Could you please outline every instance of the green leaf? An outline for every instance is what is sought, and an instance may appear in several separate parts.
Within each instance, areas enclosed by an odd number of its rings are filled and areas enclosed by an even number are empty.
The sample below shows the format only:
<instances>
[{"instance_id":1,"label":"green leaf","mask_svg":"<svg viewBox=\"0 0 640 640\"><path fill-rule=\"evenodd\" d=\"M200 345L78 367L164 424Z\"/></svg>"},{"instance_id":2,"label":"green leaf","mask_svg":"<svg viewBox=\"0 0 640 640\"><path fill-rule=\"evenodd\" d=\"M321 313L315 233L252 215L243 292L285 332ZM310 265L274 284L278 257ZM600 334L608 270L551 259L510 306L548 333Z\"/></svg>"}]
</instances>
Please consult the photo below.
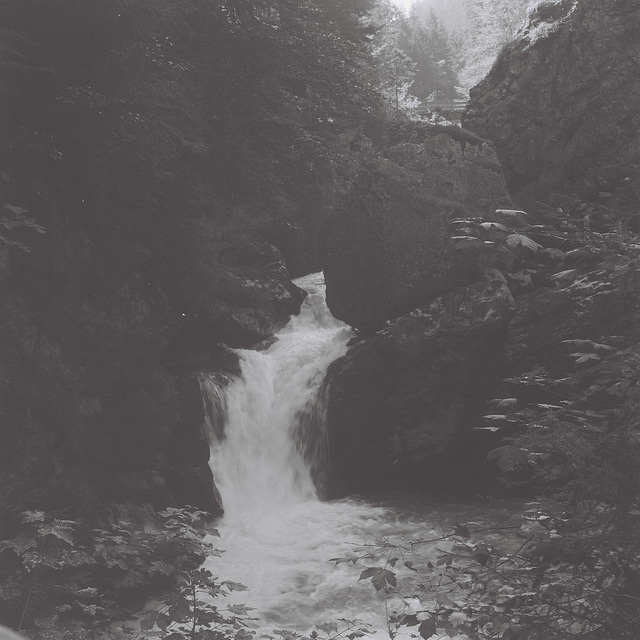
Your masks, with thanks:
<instances>
[{"instance_id":1,"label":"green leaf","mask_svg":"<svg viewBox=\"0 0 640 640\"><path fill-rule=\"evenodd\" d=\"M453 601L444 593L441 593L437 595L435 600L436 604L445 608L451 608L453 609L457 608L457 604Z\"/></svg>"},{"instance_id":2,"label":"green leaf","mask_svg":"<svg viewBox=\"0 0 640 640\"><path fill-rule=\"evenodd\" d=\"M437 633L437 627L435 619L433 617L429 617L422 622L419 627L418 631L423 640L427 640Z\"/></svg>"},{"instance_id":3,"label":"green leaf","mask_svg":"<svg viewBox=\"0 0 640 640\"><path fill-rule=\"evenodd\" d=\"M451 238L455 241L455 250L461 250L468 249L476 247L481 247L485 244L480 239L469 236L455 236Z\"/></svg>"},{"instance_id":4,"label":"green leaf","mask_svg":"<svg viewBox=\"0 0 640 640\"><path fill-rule=\"evenodd\" d=\"M514 217L521 216L527 216L528 214L524 211L520 210L506 209L497 209L496 212L498 214L514 216Z\"/></svg>"},{"instance_id":5,"label":"green leaf","mask_svg":"<svg viewBox=\"0 0 640 640\"><path fill-rule=\"evenodd\" d=\"M372 567L366 569L361 572L359 579L359 581L365 579L371 578L375 573L376 572L380 570L381 569L376 567Z\"/></svg>"},{"instance_id":6,"label":"green leaf","mask_svg":"<svg viewBox=\"0 0 640 640\"><path fill-rule=\"evenodd\" d=\"M161 631L166 632L167 628L171 625L173 621L170 616L164 613L160 612L156 621L157 625Z\"/></svg>"},{"instance_id":7,"label":"green leaf","mask_svg":"<svg viewBox=\"0 0 640 640\"><path fill-rule=\"evenodd\" d=\"M359 559L358 555L353 554L344 557L340 557L332 558L328 561L333 562L337 565L344 563L351 563L355 564Z\"/></svg>"},{"instance_id":8,"label":"green leaf","mask_svg":"<svg viewBox=\"0 0 640 640\"><path fill-rule=\"evenodd\" d=\"M244 604L236 604L234 605L228 605L227 610L234 615L241 616L245 616L254 608L248 607Z\"/></svg>"},{"instance_id":9,"label":"green leaf","mask_svg":"<svg viewBox=\"0 0 640 640\"><path fill-rule=\"evenodd\" d=\"M506 242L507 246L512 249L520 245L534 252L536 252L543 247L542 246L524 235L515 233L517 234L512 234L507 237Z\"/></svg>"},{"instance_id":10,"label":"green leaf","mask_svg":"<svg viewBox=\"0 0 640 640\"><path fill-rule=\"evenodd\" d=\"M577 358L575 363L579 364L587 362L590 360L601 360L600 356L594 353L586 353L577 352L569 354Z\"/></svg>"},{"instance_id":11,"label":"green leaf","mask_svg":"<svg viewBox=\"0 0 640 640\"><path fill-rule=\"evenodd\" d=\"M551 276L551 280L558 282L563 280L567 280L577 274L577 269L570 269L568 270L564 270L556 273Z\"/></svg>"},{"instance_id":12,"label":"green leaf","mask_svg":"<svg viewBox=\"0 0 640 640\"><path fill-rule=\"evenodd\" d=\"M456 611L449 615L448 621L451 626L455 629L469 622L467 615L459 611Z\"/></svg>"},{"instance_id":13,"label":"green leaf","mask_svg":"<svg viewBox=\"0 0 640 640\"><path fill-rule=\"evenodd\" d=\"M26 511L20 514L21 518L24 523L41 522L45 520L46 516L44 512L40 511Z\"/></svg>"},{"instance_id":14,"label":"green leaf","mask_svg":"<svg viewBox=\"0 0 640 640\"><path fill-rule=\"evenodd\" d=\"M173 575L176 571L175 566L169 562L159 561L152 561L148 569L150 574L159 573L163 575L169 576Z\"/></svg>"},{"instance_id":15,"label":"green leaf","mask_svg":"<svg viewBox=\"0 0 640 640\"><path fill-rule=\"evenodd\" d=\"M513 471L529 463L529 457L526 451L513 445L507 445L496 449L489 452L486 457L486 461L495 461L498 467L503 471Z\"/></svg>"},{"instance_id":16,"label":"green leaf","mask_svg":"<svg viewBox=\"0 0 640 640\"><path fill-rule=\"evenodd\" d=\"M179 622L189 619L191 612L189 606L183 599L180 599L175 602L171 604L168 610L168 614L172 620Z\"/></svg>"},{"instance_id":17,"label":"green leaf","mask_svg":"<svg viewBox=\"0 0 640 640\"><path fill-rule=\"evenodd\" d=\"M22 214L27 213L27 210L21 207L15 205L5 204L4 203L3 207L5 210L9 210L17 216L21 216Z\"/></svg>"},{"instance_id":18,"label":"green leaf","mask_svg":"<svg viewBox=\"0 0 640 640\"><path fill-rule=\"evenodd\" d=\"M74 546L75 542L73 538L73 527L66 521L54 519L51 523L44 523L38 526L38 531L41 536L51 535L65 542L71 546Z\"/></svg>"},{"instance_id":19,"label":"green leaf","mask_svg":"<svg viewBox=\"0 0 640 640\"><path fill-rule=\"evenodd\" d=\"M377 567L371 567L364 570L360 575L359 580L367 579L370 578L373 585L377 591L384 589L387 584L396 587L396 575L389 570Z\"/></svg>"},{"instance_id":20,"label":"green leaf","mask_svg":"<svg viewBox=\"0 0 640 640\"><path fill-rule=\"evenodd\" d=\"M247 591L248 587L240 583L229 581L223 581L221 584L225 586L231 591Z\"/></svg>"},{"instance_id":21,"label":"green leaf","mask_svg":"<svg viewBox=\"0 0 640 640\"><path fill-rule=\"evenodd\" d=\"M20 536L20 537L10 540L0 541L0 552L11 548L16 554L21 555L28 551L37 547L38 545L35 538L31 537Z\"/></svg>"},{"instance_id":22,"label":"green leaf","mask_svg":"<svg viewBox=\"0 0 640 640\"><path fill-rule=\"evenodd\" d=\"M500 223L492 222L484 222L480 224L481 227L486 230L490 230L491 228L495 228L504 231L508 231L508 228L504 225Z\"/></svg>"},{"instance_id":23,"label":"green leaf","mask_svg":"<svg viewBox=\"0 0 640 640\"><path fill-rule=\"evenodd\" d=\"M470 532L467 526L460 524L455 524L454 527L454 535L461 537L468 540L471 536Z\"/></svg>"},{"instance_id":24,"label":"green leaf","mask_svg":"<svg viewBox=\"0 0 640 640\"><path fill-rule=\"evenodd\" d=\"M151 611L146 614L140 619L140 627L142 631L148 631L152 629L155 625L159 615L160 615L158 611Z\"/></svg>"}]
</instances>

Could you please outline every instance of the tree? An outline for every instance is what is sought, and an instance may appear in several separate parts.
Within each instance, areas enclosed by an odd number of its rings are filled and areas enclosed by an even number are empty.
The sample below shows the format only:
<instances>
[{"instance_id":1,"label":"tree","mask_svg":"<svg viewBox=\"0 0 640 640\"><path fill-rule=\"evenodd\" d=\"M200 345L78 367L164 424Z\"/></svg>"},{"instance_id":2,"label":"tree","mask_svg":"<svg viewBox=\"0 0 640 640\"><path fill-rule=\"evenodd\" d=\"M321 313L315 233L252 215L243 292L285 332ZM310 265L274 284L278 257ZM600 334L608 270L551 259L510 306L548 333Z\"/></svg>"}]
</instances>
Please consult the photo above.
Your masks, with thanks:
<instances>
[{"instance_id":1,"label":"tree","mask_svg":"<svg viewBox=\"0 0 640 640\"><path fill-rule=\"evenodd\" d=\"M502 47L513 39L521 27L529 9L535 3L531 0L422 0L413 6L412 12L424 22L429 23L431 14L435 13L449 35L449 44L453 51L453 69L458 73L461 86L467 90L481 80L487 73Z\"/></svg>"},{"instance_id":2,"label":"tree","mask_svg":"<svg viewBox=\"0 0 640 640\"><path fill-rule=\"evenodd\" d=\"M467 90L479 82L488 72L501 49L514 38L522 26L531 2L530 0L466 0L464 21L459 30L465 51L463 63L460 75L461 83Z\"/></svg>"},{"instance_id":3,"label":"tree","mask_svg":"<svg viewBox=\"0 0 640 640\"><path fill-rule=\"evenodd\" d=\"M370 0L351 3L283 0L94 0L10 0L0 3L0 107L0 237L0 348L2 352L0 396L0 461L9 483L33 492L32 498L16 497L25 507L42 508L59 501L68 504L113 496L119 476L131 474L139 478L163 465L167 437L178 425L177 393L161 362L168 337L184 319L208 324L215 343L220 316L228 313L229 256L241 242L263 241L279 222L293 221L307 245L337 188L340 167L358 165L346 134L377 118L383 112L374 88L360 74L370 66L365 13ZM18 250L32 244L29 255Z\"/></svg>"},{"instance_id":4,"label":"tree","mask_svg":"<svg viewBox=\"0 0 640 640\"><path fill-rule=\"evenodd\" d=\"M416 65L416 73L410 88L410 93L424 103L436 97L448 99L455 96L457 79L453 70L453 57L446 32L441 25L434 12L430 16L430 20L425 24L413 13L408 17L402 17L398 37L398 47L406 52Z\"/></svg>"},{"instance_id":5,"label":"tree","mask_svg":"<svg viewBox=\"0 0 640 640\"><path fill-rule=\"evenodd\" d=\"M416 106L417 100L408 93L416 73L416 65L407 53L398 46L398 41L402 17L401 11L387 0L381 0L371 15L371 24L374 31L372 38L371 51L373 59L376 64L377 75L375 79L387 107L391 113L396 113Z\"/></svg>"},{"instance_id":6,"label":"tree","mask_svg":"<svg viewBox=\"0 0 640 640\"><path fill-rule=\"evenodd\" d=\"M454 56L448 35L434 11L432 9L427 22L427 39L429 52L434 62L434 66L436 71L434 81L435 89L437 96L445 99L454 98L457 94L456 88L457 82L457 78L454 68Z\"/></svg>"}]
</instances>

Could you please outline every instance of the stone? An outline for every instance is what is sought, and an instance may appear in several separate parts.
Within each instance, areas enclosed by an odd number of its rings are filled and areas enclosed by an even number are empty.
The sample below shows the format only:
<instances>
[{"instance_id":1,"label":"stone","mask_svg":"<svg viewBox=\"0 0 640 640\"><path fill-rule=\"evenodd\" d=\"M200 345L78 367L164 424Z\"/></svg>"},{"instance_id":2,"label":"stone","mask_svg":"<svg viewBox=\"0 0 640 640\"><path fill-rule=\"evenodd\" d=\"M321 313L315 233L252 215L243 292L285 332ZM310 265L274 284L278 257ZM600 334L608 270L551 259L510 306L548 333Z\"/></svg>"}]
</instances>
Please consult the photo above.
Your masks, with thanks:
<instances>
[{"instance_id":1,"label":"stone","mask_svg":"<svg viewBox=\"0 0 640 640\"><path fill-rule=\"evenodd\" d=\"M497 208L508 208L511 204L499 163L490 145L477 137L456 127L422 127L410 137L415 141L396 145L375 158L359 173L342 202L324 222L320 232L321 260L327 285L327 302L334 316L365 332L375 331L383 326L385 321L398 317L456 286L455 260L450 238L449 221L455 217L488 215Z\"/></svg>"},{"instance_id":2,"label":"stone","mask_svg":"<svg viewBox=\"0 0 640 640\"><path fill-rule=\"evenodd\" d=\"M513 311L513 299L502 275L497 270L488 270L481 281L442 296L388 324L386 328L357 342L345 356L331 366L328 376L330 388L328 411L328 429L331 462L331 494L341 494L377 487L414 474L426 475L430 467L445 453L459 451L493 385L500 378L508 320Z\"/></svg>"},{"instance_id":3,"label":"stone","mask_svg":"<svg viewBox=\"0 0 640 640\"><path fill-rule=\"evenodd\" d=\"M203 299L196 312L188 314L176 328L165 349L162 360L173 369L183 369L193 363L193 369L233 368L233 362L221 351L220 344L235 348L249 348L269 338L287 323L291 315L297 314L306 294L291 282L281 254L273 245L265 242L251 242L236 239L228 245L222 256L224 263L217 267L218 271L215 280L215 297L208 298L201 293Z\"/></svg>"},{"instance_id":4,"label":"stone","mask_svg":"<svg viewBox=\"0 0 640 640\"><path fill-rule=\"evenodd\" d=\"M200 382L197 375L188 375L177 379L179 420L172 434L170 445L165 451L163 472L168 479L168 485L172 495L178 504L189 504L215 515L222 513L221 499L215 486L212 473L208 463L210 444L206 426L205 403L201 391Z\"/></svg>"},{"instance_id":5,"label":"stone","mask_svg":"<svg viewBox=\"0 0 640 640\"><path fill-rule=\"evenodd\" d=\"M503 167L509 189L517 205L535 214L542 203L557 210L578 199L603 204L610 210L609 215L623 221L636 213L640 202L640 119L640 4L635 0L563 0L543 3L531 15L529 23L516 40L505 48L487 77L473 90L462 125L493 142Z\"/></svg>"}]
</instances>

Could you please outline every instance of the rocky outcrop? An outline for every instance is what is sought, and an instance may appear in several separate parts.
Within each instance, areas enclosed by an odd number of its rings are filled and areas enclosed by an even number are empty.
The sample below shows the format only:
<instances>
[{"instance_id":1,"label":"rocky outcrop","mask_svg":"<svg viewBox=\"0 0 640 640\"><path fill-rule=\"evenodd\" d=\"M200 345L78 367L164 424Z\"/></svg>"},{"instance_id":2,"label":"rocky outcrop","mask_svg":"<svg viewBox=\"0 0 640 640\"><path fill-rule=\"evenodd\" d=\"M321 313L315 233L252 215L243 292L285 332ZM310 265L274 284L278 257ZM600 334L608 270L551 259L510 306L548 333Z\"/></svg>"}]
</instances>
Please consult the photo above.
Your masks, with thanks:
<instances>
[{"instance_id":1,"label":"rocky outcrop","mask_svg":"<svg viewBox=\"0 0 640 640\"><path fill-rule=\"evenodd\" d=\"M210 268L210 275L194 301L188 301L189 312L177 326L165 350L164 360L172 366L180 365L189 360L195 369L196 360L200 360L201 368L206 370L224 368L227 364L233 368L233 362L229 362L226 351L220 349L220 342L232 348L248 348L268 338L285 325L290 316L297 313L305 296L304 292L290 281L288 269L280 252L270 243L231 237L222 253L219 262Z\"/></svg>"},{"instance_id":2,"label":"rocky outcrop","mask_svg":"<svg viewBox=\"0 0 640 640\"><path fill-rule=\"evenodd\" d=\"M325 222L321 231L322 262L327 284L327 300L333 315L357 328L367 331L377 330L388 320L399 316L457 285L448 223L452 218L483 215L510 203L500 166L491 147L481 139L456 127L427 126L411 132L408 142L389 148L361 171L342 202Z\"/></svg>"},{"instance_id":3,"label":"rocky outcrop","mask_svg":"<svg viewBox=\"0 0 640 640\"><path fill-rule=\"evenodd\" d=\"M543 3L533 12L529 23L517 40L505 49L484 81L472 90L468 110L463 119L464 126L494 142L510 191L518 205L534 213L540 201L554 207L565 207L574 199L598 202L611 210L610 215L624 220L637 211L640 200L640 116L640 6L636 0L559 0Z\"/></svg>"},{"instance_id":4,"label":"rocky outcrop","mask_svg":"<svg viewBox=\"0 0 640 640\"><path fill-rule=\"evenodd\" d=\"M336 362L328 373L331 390L328 412L329 438L332 466L332 493L338 494L392 483L414 473L423 479L445 452L460 451L468 429L500 372L503 360L507 321L513 310L513 299L504 279L498 271L489 270L480 282L445 295L389 324L386 328L356 343L346 356Z\"/></svg>"},{"instance_id":5,"label":"rocky outcrop","mask_svg":"<svg viewBox=\"0 0 640 640\"><path fill-rule=\"evenodd\" d=\"M199 251L192 250L173 275L162 277L147 265L130 264L131 256L120 257L130 268L106 258L104 251L133 250L130 243L119 246L115 239L74 229L65 235L49 234L26 256L17 255L0 266L0 284L5 292L0 303L1 397L4 420L3 454L19 459L24 451L32 452L23 465L34 485L46 485L50 504L73 497L84 503L107 502L151 503L159 507L169 504L190 504L215 513L219 508L208 464L208 444L203 430L204 411L195 371L237 371L237 356L224 344L246 348L263 340L286 323L290 315L297 312L305 294L291 283L280 253L268 243L236 233Z\"/></svg>"}]
</instances>

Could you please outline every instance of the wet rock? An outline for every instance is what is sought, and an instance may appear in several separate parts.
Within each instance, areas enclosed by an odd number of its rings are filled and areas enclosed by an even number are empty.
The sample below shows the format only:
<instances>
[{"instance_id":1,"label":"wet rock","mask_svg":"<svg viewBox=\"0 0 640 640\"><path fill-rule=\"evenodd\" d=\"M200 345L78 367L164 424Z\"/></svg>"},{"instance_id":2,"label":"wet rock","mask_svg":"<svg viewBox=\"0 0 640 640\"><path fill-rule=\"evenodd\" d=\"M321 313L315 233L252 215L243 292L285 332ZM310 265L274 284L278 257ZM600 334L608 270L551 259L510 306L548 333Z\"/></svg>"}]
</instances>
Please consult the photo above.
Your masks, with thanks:
<instances>
[{"instance_id":1,"label":"wet rock","mask_svg":"<svg viewBox=\"0 0 640 640\"><path fill-rule=\"evenodd\" d=\"M510 201L499 164L491 147L481 139L456 127L424 127L411 141L392 147L371 162L356 178L349 192L333 214L327 218L321 230L321 257L327 285L327 301L334 316L364 331L376 331L387 321L400 315L451 289L457 284L448 222L455 217L486 215L498 208L510 207Z\"/></svg>"},{"instance_id":2,"label":"wet rock","mask_svg":"<svg viewBox=\"0 0 640 640\"><path fill-rule=\"evenodd\" d=\"M270 224L262 233L265 239L278 249L284 260L288 271L293 278L299 277L308 273L320 270L313 249L309 234L301 226L287 220L279 220Z\"/></svg>"},{"instance_id":3,"label":"wet rock","mask_svg":"<svg viewBox=\"0 0 640 640\"><path fill-rule=\"evenodd\" d=\"M561 371L572 365L574 358L568 358L569 345L563 345L562 340L580 339L602 340L604 336L629 336L637 334L638 299L634 292L640 287L640 277L636 262L623 259L612 259L611 255L592 255L591 259L597 263L586 262L560 272L562 277L555 277L549 286L537 287L521 292L516 298L517 311L511 320L507 350L507 362L511 371L525 371L536 366L541 366L550 371Z\"/></svg>"},{"instance_id":4,"label":"wet rock","mask_svg":"<svg viewBox=\"0 0 640 640\"><path fill-rule=\"evenodd\" d=\"M306 294L291 282L281 254L274 246L263 242L238 241L234 243L229 240L220 258L225 262L222 266L218 266L215 281L211 286L211 296L203 298L199 305L183 319L166 346L163 360L171 365L182 366L189 362L205 363L204 369L233 367L231 360L220 351L220 343L235 348L249 348L270 337L287 323L291 315L297 314Z\"/></svg>"},{"instance_id":5,"label":"wet rock","mask_svg":"<svg viewBox=\"0 0 640 640\"><path fill-rule=\"evenodd\" d=\"M188 504L216 515L222 512L221 500L214 483L213 476L208 463L210 445L205 425L205 406L198 378L193 375L180 379L177 383L180 419L173 432L170 444L165 453L165 473L168 479L168 487L177 504Z\"/></svg>"},{"instance_id":6,"label":"wet rock","mask_svg":"<svg viewBox=\"0 0 640 640\"><path fill-rule=\"evenodd\" d=\"M332 464L332 493L356 491L427 475L428 470L447 452L458 451L484 400L501 372L508 319L513 310L513 299L504 279L499 272L492 270L486 273L482 281L437 298L429 304L399 318L380 331L354 345L347 355L333 364L329 374L330 394L328 413L329 438Z\"/></svg>"},{"instance_id":7,"label":"wet rock","mask_svg":"<svg viewBox=\"0 0 640 640\"><path fill-rule=\"evenodd\" d=\"M504 50L486 79L471 91L471 100L463 121L464 126L494 142L511 193L518 205L534 213L540 202L563 208L576 199L602 203L608 208L610 216L625 219L636 213L640 202L640 65L640 5L634 0L563 0L543 3L532 15L530 22L518 39Z\"/></svg>"}]
</instances>

